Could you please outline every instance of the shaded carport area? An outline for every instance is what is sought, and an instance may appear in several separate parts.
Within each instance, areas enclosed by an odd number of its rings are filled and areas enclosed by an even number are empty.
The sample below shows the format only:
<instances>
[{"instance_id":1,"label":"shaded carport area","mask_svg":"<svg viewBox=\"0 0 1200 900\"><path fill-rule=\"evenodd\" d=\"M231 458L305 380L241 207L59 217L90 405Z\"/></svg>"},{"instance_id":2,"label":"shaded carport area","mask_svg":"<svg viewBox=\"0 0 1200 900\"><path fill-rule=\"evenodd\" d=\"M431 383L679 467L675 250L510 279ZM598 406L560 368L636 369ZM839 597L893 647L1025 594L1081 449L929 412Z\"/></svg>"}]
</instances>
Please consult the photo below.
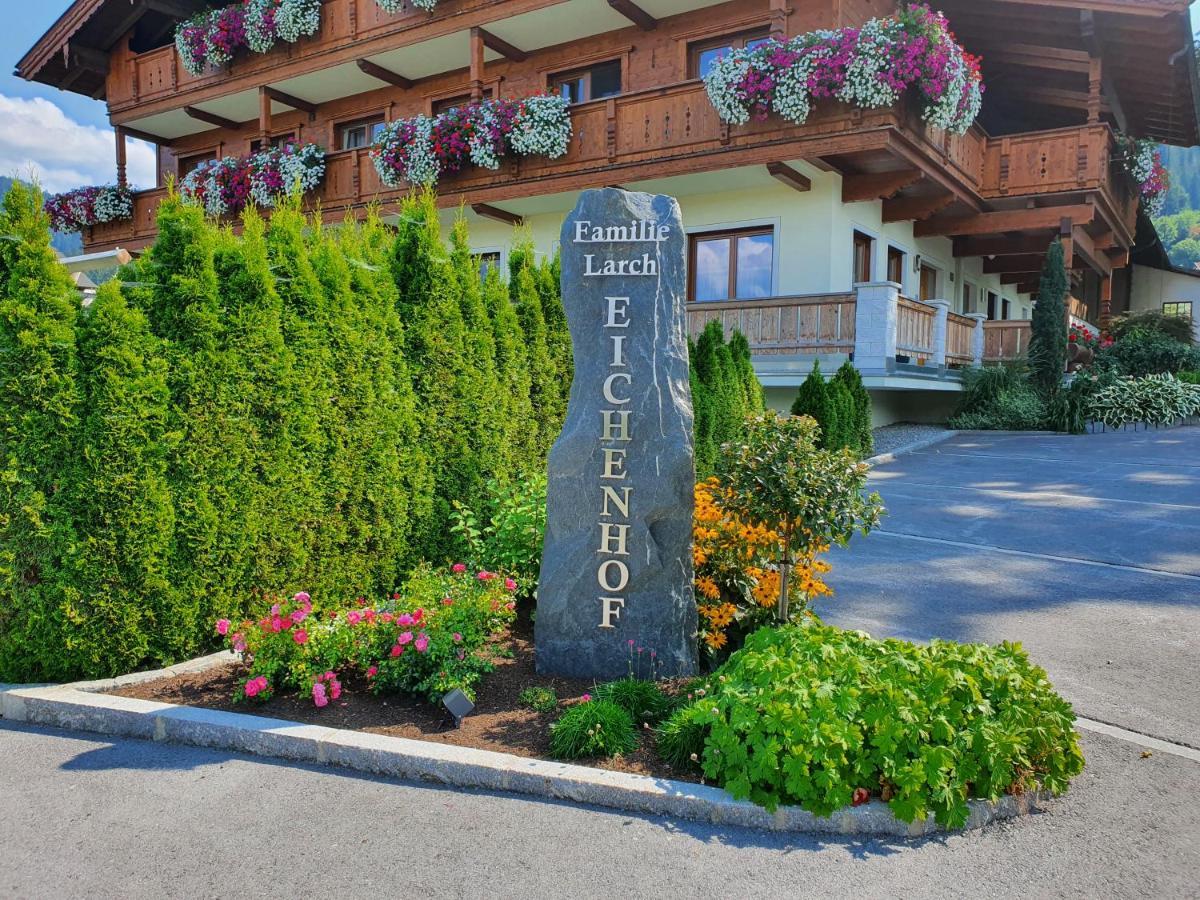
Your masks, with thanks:
<instances>
[{"instance_id":1,"label":"shaded carport area","mask_svg":"<svg viewBox=\"0 0 1200 900\"><path fill-rule=\"evenodd\" d=\"M870 486L883 496L888 512L879 531L832 555L833 570L828 579L836 594L817 608L825 621L882 636L992 642L1019 640L1081 716L1191 747L1200 747L1200 427L1078 435L963 434L873 469Z\"/></svg>"}]
</instances>

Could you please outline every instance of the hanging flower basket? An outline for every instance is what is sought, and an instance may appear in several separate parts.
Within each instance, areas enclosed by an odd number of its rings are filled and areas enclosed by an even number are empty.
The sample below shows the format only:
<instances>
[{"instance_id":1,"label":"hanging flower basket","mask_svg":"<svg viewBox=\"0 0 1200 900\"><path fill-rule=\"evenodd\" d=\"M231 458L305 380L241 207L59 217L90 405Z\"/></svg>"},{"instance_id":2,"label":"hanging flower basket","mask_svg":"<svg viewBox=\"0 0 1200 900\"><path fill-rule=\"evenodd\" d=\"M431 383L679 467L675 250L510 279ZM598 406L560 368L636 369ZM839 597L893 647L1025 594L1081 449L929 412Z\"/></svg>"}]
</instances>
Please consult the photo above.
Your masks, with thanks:
<instances>
[{"instance_id":1,"label":"hanging flower basket","mask_svg":"<svg viewBox=\"0 0 1200 900\"><path fill-rule=\"evenodd\" d=\"M98 224L127 220L133 218L134 208L132 191L128 187L110 186L89 186L50 196L44 203L44 208L51 221L51 226L54 231L66 233L82 231Z\"/></svg>"},{"instance_id":2,"label":"hanging flower basket","mask_svg":"<svg viewBox=\"0 0 1200 900\"><path fill-rule=\"evenodd\" d=\"M439 0L376 0L377 5L385 12L393 14L400 12L405 8L410 5L428 12L433 12L437 7Z\"/></svg>"},{"instance_id":3,"label":"hanging flower basket","mask_svg":"<svg viewBox=\"0 0 1200 900\"><path fill-rule=\"evenodd\" d=\"M321 0L242 0L238 3L221 8L203 12L181 23L176 30L175 48L186 71L195 76L230 63L238 50L247 49L256 53L266 53L280 41L294 43L304 37L316 34L321 24Z\"/></svg>"},{"instance_id":4,"label":"hanging flower basket","mask_svg":"<svg viewBox=\"0 0 1200 900\"><path fill-rule=\"evenodd\" d=\"M771 39L750 48L735 50L716 62L705 79L706 91L721 120L737 126L775 114L797 124L805 123L816 100L832 99L865 109L893 107L910 88L924 100L923 119L932 126L963 135L979 115L984 90L979 58L967 53L957 42L944 16L923 5L910 5L893 17L872 19L861 27L808 33L784 42Z\"/></svg>"},{"instance_id":5,"label":"hanging flower basket","mask_svg":"<svg viewBox=\"0 0 1200 900\"><path fill-rule=\"evenodd\" d=\"M208 214L215 217L237 215L249 205L267 208L273 208L278 198L294 190L306 193L316 188L324 179L326 168L326 153L319 145L309 143L268 149L248 157L228 157L201 165L187 175L181 182L179 188L181 196L203 206Z\"/></svg>"},{"instance_id":6,"label":"hanging flower basket","mask_svg":"<svg viewBox=\"0 0 1200 900\"><path fill-rule=\"evenodd\" d=\"M518 100L484 100L449 109L435 117L420 115L391 123L381 132L370 156L383 183L390 187L408 185L433 186L442 175L454 175L470 165L496 170L507 156L542 156L553 159L566 154L573 133L567 100L557 96L541 95Z\"/></svg>"},{"instance_id":7,"label":"hanging flower basket","mask_svg":"<svg viewBox=\"0 0 1200 900\"><path fill-rule=\"evenodd\" d=\"M1154 142L1146 140L1135 140L1123 135L1118 138L1118 144L1126 169L1137 185L1142 204L1149 216L1153 218L1162 214L1170 184L1168 171L1163 163L1160 150Z\"/></svg>"}]
</instances>

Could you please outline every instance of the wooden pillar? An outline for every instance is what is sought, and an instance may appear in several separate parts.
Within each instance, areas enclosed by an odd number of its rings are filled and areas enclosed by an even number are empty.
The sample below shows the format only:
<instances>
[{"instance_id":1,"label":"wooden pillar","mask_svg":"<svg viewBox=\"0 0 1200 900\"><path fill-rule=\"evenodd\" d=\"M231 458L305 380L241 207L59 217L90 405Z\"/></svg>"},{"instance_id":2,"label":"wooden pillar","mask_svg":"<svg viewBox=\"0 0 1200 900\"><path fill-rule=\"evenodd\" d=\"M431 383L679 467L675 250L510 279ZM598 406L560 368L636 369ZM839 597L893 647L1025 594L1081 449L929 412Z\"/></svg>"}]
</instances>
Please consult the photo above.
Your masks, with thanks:
<instances>
[{"instance_id":1,"label":"wooden pillar","mask_svg":"<svg viewBox=\"0 0 1200 900\"><path fill-rule=\"evenodd\" d=\"M1112 317L1112 279L1110 275L1109 277L1102 277L1100 281L1100 324L1102 328L1106 328Z\"/></svg>"},{"instance_id":2,"label":"wooden pillar","mask_svg":"<svg viewBox=\"0 0 1200 900\"><path fill-rule=\"evenodd\" d=\"M265 87L260 87L259 92L260 105L259 118L259 131L260 149L269 149L272 124L271 99L268 95Z\"/></svg>"},{"instance_id":3,"label":"wooden pillar","mask_svg":"<svg viewBox=\"0 0 1200 900\"><path fill-rule=\"evenodd\" d=\"M128 182L127 177L127 143L125 130L118 125L115 129L116 163L116 168L117 182L118 186L122 188L127 187Z\"/></svg>"},{"instance_id":4,"label":"wooden pillar","mask_svg":"<svg viewBox=\"0 0 1200 900\"><path fill-rule=\"evenodd\" d=\"M770 0L769 8L770 22L770 36L782 42L787 40L787 30L788 0Z\"/></svg>"},{"instance_id":5,"label":"wooden pillar","mask_svg":"<svg viewBox=\"0 0 1200 900\"><path fill-rule=\"evenodd\" d=\"M1060 241L1062 245L1064 253L1064 266L1067 273L1068 283L1070 278L1070 273L1074 266L1074 253L1073 224L1071 218L1064 218L1060 220Z\"/></svg>"},{"instance_id":6,"label":"wooden pillar","mask_svg":"<svg viewBox=\"0 0 1200 900\"><path fill-rule=\"evenodd\" d=\"M484 57L485 48L480 27L473 27L470 32L470 73L471 95L472 102L483 99Z\"/></svg>"},{"instance_id":7,"label":"wooden pillar","mask_svg":"<svg viewBox=\"0 0 1200 900\"><path fill-rule=\"evenodd\" d=\"M1090 62L1089 74L1088 113L1088 124L1099 124L1102 106L1103 77L1102 70L1102 60L1098 57L1091 57Z\"/></svg>"}]
</instances>

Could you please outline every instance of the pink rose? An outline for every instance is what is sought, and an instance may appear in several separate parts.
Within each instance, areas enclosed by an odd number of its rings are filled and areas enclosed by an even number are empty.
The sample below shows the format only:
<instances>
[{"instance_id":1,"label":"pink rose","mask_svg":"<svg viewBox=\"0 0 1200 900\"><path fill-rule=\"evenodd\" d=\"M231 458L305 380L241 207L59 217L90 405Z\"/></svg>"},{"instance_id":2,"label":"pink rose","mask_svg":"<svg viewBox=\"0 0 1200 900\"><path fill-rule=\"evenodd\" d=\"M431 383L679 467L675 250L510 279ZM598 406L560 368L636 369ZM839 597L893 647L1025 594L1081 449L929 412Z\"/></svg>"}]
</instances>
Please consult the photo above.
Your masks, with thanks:
<instances>
[{"instance_id":1,"label":"pink rose","mask_svg":"<svg viewBox=\"0 0 1200 900\"><path fill-rule=\"evenodd\" d=\"M244 636L240 633L235 633L231 639L233 651L240 653L246 650L246 644Z\"/></svg>"},{"instance_id":2,"label":"pink rose","mask_svg":"<svg viewBox=\"0 0 1200 900\"><path fill-rule=\"evenodd\" d=\"M361 620L361 615L356 611L347 612L346 618L349 625L357 625Z\"/></svg>"},{"instance_id":3,"label":"pink rose","mask_svg":"<svg viewBox=\"0 0 1200 900\"><path fill-rule=\"evenodd\" d=\"M226 619L219 619L216 624L216 630L219 635L223 636L227 635L231 626L230 620Z\"/></svg>"},{"instance_id":4,"label":"pink rose","mask_svg":"<svg viewBox=\"0 0 1200 900\"><path fill-rule=\"evenodd\" d=\"M295 602L304 605L309 605L311 602L311 596L306 592L299 592L293 598Z\"/></svg>"},{"instance_id":5,"label":"pink rose","mask_svg":"<svg viewBox=\"0 0 1200 900\"><path fill-rule=\"evenodd\" d=\"M329 701L326 692L324 684L319 681L313 685L312 693L315 705L320 708L327 706Z\"/></svg>"},{"instance_id":6,"label":"pink rose","mask_svg":"<svg viewBox=\"0 0 1200 900\"><path fill-rule=\"evenodd\" d=\"M511 578L506 578L504 585L507 590L511 592L516 591L518 586L516 581Z\"/></svg>"},{"instance_id":7,"label":"pink rose","mask_svg":"<svg viewBox=\"0 0 1200 900\"><path fill-rule=\"evenodd\" d=\"M367 679L373 678L377 675L378 671L378 666L373 665L368 668L366 675Z\"/></svg>"},{"instance_id":8,"label":"pink rose","mask_svg":"<svg viewBox=\"0 0 1200 900\"><path fill-rule=\"evenodd\" d=\"M453 639L455 643L461 643L463 639L462 633L457 632L453 634Z\"/></svg>"},{"instance_id":9,"label":"pink rose","mask_svg":"<svg viewBox=\"0 0 1200 900\"><path fill-rule=\"evenodd\" d=\"M257 679L252 679L247 681L244 687L245 696L248 698L252 698L256 696L259 691Z\"/></svg>"},{"instance_id":10,"label":"pink rose","mask_svg":"<svg viewBox=\"0 0 1200 900\"><path fill-rule=\"evenodd\" d=\"M275 617L279 616L280 612L280 604L273 604L270 611L271 616Z\"/></svg>"},{"instance_id":11,"label":"pink rose","mask_svg":"<svg viewBox=\"0 0 1200 900\"><path fill-rule=\"evenodd\" d=\"M332 700L337 700L341 697L342 690L340 682L335 679L330 684L330 696Z\"/></svg>"},{"instance_id":12,"label":"pink rose","mask_svg":"<svg viewBox=\"0 0 1200 900\"><path fill-rule=\"evenodd\" d=\"M308 635L305 629L297 629L293 634L293 638L296 644L301 645L306 644L308 640Z\"/></svg>"},{"instance_id":13,"label":"pink rose","mask_svg":"<svg viewBox=\"0 0 1200 900\"><path fill-rule=\"evenodd\" d=\"M413 616L414 624L420 624L424 617L424 612L423 608L419 608L414 611Z\"/></svg>"},{"instance_id":14,"label":"pink rose","mask_svg":"<svg viewBox=\"0 0 1200 900\"><path fill-rule=\"evenodd\" d=\"M382 623L389 624L393 622L395 618L391 612L386 612L380 615Z\"/></svg>"},{"instance_id":15,"label":"pink rose","mask_svg":"<svg viewBox=\"0 0 1200 900\"><path fill-rule=\"evenodd\" d=\"M457 563L452 566L452 572L456 574L461 574L467 570L467 566L462 563Z\"/></svg>"},{"instance_id":16,"label":"pink rose","mask_svg":"<svg viewBox=\"0 0 1200 900\"><path fill-rule=\"evenodd\" d=\"M301 624L306 619L308 614L306 610L297 610L292 613L291 618L292 622L297 625Z\"/></svg>"},{"instance_id":17,"label":"pink rose","mask_svg":"<svg viewBox=\"0 0 1200 900\"><path fill-rule=\"evenodd\" d=\"M419 653L425 653L429 644L429 638L423 633L417 637L414 645Z\"/></svg>"},{"instance_id":18,"label":"pink rose","mask_svg":"<svg viewBox=\"0 0 1200 900\"><path fill-rule=\"evenodd\" d=\"M403 626L410 626L414 624L414 620L412 615L406 613L401 615L396 618L396 624Z\"/></svg>"},{"instance_id":19,"label":"pink rose","mask_svg":"<svg viewBox=\"0 0 1200 900\"><path fill-rule=\"evenodd\" d=\"M283 627L283 622L278 616L274 616L271 621L271 629L275 634L281 631Z\"/></svg>"},{"instance_id":20,"label":"pink rose","mask_svg":"<svg viewBox=\"0 0 1200 900\"><path fill-rule=\"evenodd\" d=\"M477 575L477 579L484 582L492 580L496 577L494 573L489 572L485 570L481 570Z\"/></svg>"},{"instance_id":21,"label":"pink rose","mask_svg":"<svg viewBox=\"0 0 1200 900\"><path fill-rule=\"evenodd\" d=\"M413 641L414 637L411 631L406 631L397 637L397 644L403 646Z\"/></svg>"},{"instance_id":22,"label":"pink rose","mask_svg":"<svg viewBox=\"0 0 1200 900\"><path fill-rule=\"evenodd\" d=\"M401 656L404 651L401 645L398 644L393 646L390 653L391 657L396 658Z\"/></svg>"}]
</instances>

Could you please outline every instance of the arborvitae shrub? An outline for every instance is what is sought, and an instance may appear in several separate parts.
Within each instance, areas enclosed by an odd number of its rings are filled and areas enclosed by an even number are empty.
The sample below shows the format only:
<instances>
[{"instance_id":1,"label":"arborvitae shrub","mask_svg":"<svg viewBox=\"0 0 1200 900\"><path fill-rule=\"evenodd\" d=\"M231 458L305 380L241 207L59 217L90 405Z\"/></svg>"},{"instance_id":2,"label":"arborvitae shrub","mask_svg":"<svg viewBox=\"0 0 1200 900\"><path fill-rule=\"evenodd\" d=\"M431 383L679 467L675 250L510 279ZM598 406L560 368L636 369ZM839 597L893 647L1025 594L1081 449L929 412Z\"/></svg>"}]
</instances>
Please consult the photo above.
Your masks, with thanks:
<instances>
[{"instance_id":1,"label":"arborvitae shrub","mask_svg":"<svg viewBox=\"0 0 1200 900\"><path fill-rule=\"evenodd\" d=\"M523 332L507 288L496 268L490 268L483 285L483 296L494 340L496 377L499 390L498 402L501 413L498 429L502 436L500 457L497 467L498 471L515 473L515 477L545 471L545 458L537 453L540 442L531 400L531 373Z\"/></svg>"},{"instance_id":2,"label":"arborvitae shrub","mask_svg":"<svg viewBox=\"0 0 1200 900\"><path fill-rule=\"evenodd\" d=\"M66 271L56 261L39 191L17 182L5 197L0 215L0 387L0 681L31 681L56 677L70 669L60 643L63 630L77 623L62 605L60 589L64 556L75 543L70 515L59 487L71 464L78 407L74 329L79 297Z\"/></svg>"},{"instance_id":3,"label":"arborvitae shrub","mask_svg":"<svg viewBox=\"0 0 1200 900\"><path fill-rule=\"evenodd\" d=\"M812 371L800 387L791 409L792 414L796 416L811 416L821 427L819 446L826 449L837 447L836 440L841 431L830 387L821 371L819 361L815 361Z\"/></svg>"},{"instance_id":4,"label":"arborvitae shrub","mask_svg":"<svg viewBox=\"0 0 1200 900\"><path fill-rule=\"evenodd\" d=\"M874 450L872 424L872 401L859 372L852 362L848 360L841 365L833 379L844 385L850 393L854 420L854 443L850 445L863 458L870 456Z\"/></svg>"},{"instance_id":5,"label":"arborvitae shrub","mask_svg":"<svg viewBox=\"0 0 1200 900\"><path fill-rule=\"evenodd\" d=\"M695 422L694 429L695 452L698 476L704 478L714 473L723 444L740 442L745 432L746 417L762 412L764 405L763 391L751 364L749 344L741 333L736 331L727 344L721 322L713 321L708 323L695 343L689 340L690 374Z\"/></svg>"},{"instance_id":6,"label":"arborvitae shrub","mask_svg":"<svg viewBox=\"0 0 1200 900\"><path fill-rule=\"evenodd\" d=\"M1029 353L1030 374L1034 384L1044 397L1048 397L1058 390L1065 372L1068 332L1066 321L1066 298L1069 291L1062 244L1056 239L1050 243L1043 265L1037 298L1032 314Z\"/></svg>"},{"instance_id":7,"label":"arborvitae shrub","mask_svg":"<svg viewBox=\"0 0 1200 900\"><path fill-rule=\"evenodd\" d=\"M845 383L834 378L827 385L830 403L834 413L831 420L832 433L825 437L825 446L829 449L849 448L858 454L859 437L857 433L857 414L854 399Z\"/></svg>"},{"instance_id":8,"label":"arborvitae shrub","mask_svg":"<svg viewBox=\"0 0 1200 900\"><path fill-rule=\"evenodd\" d=\"M729 347L737 377L741 385L745 400L745 407L748 415L758 415L764 411L765 403L763 389L753 369L751 348L745 335L735 330L729 341Z\"/></svg>"},{"instance_id":9,"label":"arborvitae shrub","mask_svg":"<svg viewBox=\"0 0 1200 900\"><path fill-rule=\"evenodd\" d=\"M565 416L564 394L547 341L547 333L542 300L537 283L537 273L532 245L515 247L510 257L510 295L515 307L524 338L531 380L531 402L537 426L538 441L536 450L539 456L544 456L560 433Z\"/></svg>"}]
</instances>

